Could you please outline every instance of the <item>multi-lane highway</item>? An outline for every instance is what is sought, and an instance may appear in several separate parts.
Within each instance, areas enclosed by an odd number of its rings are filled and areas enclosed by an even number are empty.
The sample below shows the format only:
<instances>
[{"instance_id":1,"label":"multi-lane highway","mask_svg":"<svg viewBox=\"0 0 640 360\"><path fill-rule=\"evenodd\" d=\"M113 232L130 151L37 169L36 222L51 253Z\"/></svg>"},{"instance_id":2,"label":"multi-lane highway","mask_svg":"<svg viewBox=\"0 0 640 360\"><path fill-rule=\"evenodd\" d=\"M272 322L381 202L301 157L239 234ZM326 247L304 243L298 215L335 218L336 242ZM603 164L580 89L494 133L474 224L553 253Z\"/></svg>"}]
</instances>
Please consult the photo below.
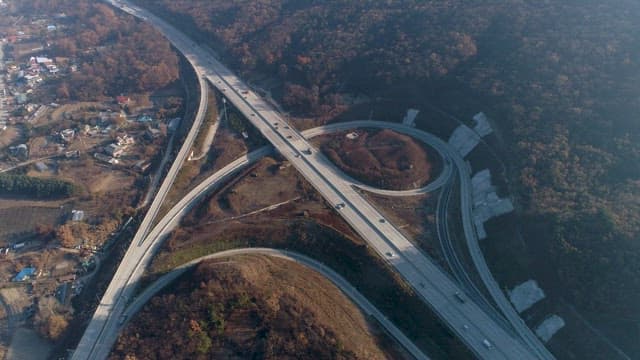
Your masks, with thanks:
<instances>
[{"instance_id":1,"label":"multi-lane highway","mask_svg":"<svg viewBox=\"0 0 640 360\"><path fill-rule=\"evenodd\" d=\"M134 315L156 294L186 271L203 261L213 259L228 258L241 255L261 255L279 258L299 263L316 271L329 280L356 304L367 315L375 318L386 331L416 359L430 359L419 349L389 320L372 304L344 278L325 265L301 254L289 251L264 248L245 248L225 251L198 258L176 268L165 274L150 285L134 299L121 316L123 326ZM107 341L113 343L118 338L115 332Z\"/></svg>"},{"instance_id":2,"label":"multi-lane highway","mask_svg":"<svg viewBox=\"0 0 640 360\"><path fill-rule=\"evenodd\" d=\"M443 157L445 164L451 163L459 176L462 219L465 238L473 261L481 279L495 302L513 330L528 346L536 357L543 359L553 359L553 356L531 330L527 326L519 316L511 305L492 275L485 260L479 245L477 234L473 225L472 206L472 191L470 170L466 163L457 151L440 139L432 135L411 127L393 123L364 120L345 123L339 123L326 126L332 129L348 130L357 127L384 128L391 129L418 139L433 147ZM315 134L322 133L322 129L311 129L310 133ZM497 318L493 315L497 324L503 322L501 318Z\"/></svg>"},{"instance_id":3,"label":"multi-lane highway","mask_svg":"<svg viewBox=\"0 0 640 360\"><path fill-rule=\"evenodd\" d=\"M156 195L132 242L94 314L74 354L73 359L94 359L92 353L101 346L95 340L100 338L100 334L104 329L111 313L115 313L124 308L130 295L133 291L133 287L123 285L129 283L128 279L140 265L139 259L146 248L139 246L146 236L162 204L190 150L196 137L207 110L207 100L206 95L208 90L206 80L199 78L201 97L199 107L192 126L186 138ZM185 49L183 54L198 73L199 66L193 54Z\"/></svg>"},{"instance_id":4,"label":"multi-lane highway","mask_svg":"<svg viewBox=\"0 0 640 360\"><path fill-rule=\"evenodd\" d=\"M372 206L364 200L325 157L318 153L300 133L290 127L280 115L266 102L256 95L237 77L215 59L174 28L143 9L119 1L111 3L155 26L191 61L198 73L204 74L252 123L263 135L319 192L330 204L344 204L339 211L345 220L414 288L416 292L468 347L477 357L489 359L518 359L547 358L508 333L497 324L472 301L460 302L455 295L460 293L460 287L445 275L435 264L410 242ZM85 356L101 345L91 342L100 336L95 331L104 331L104 324L114 310L118 314L126 303L132 288L122 288L130 276L142 268L138 257L127 253L93 319L102 324L94 328L90 325L74 357L78 359L91 358ZM132 245L138 244L142 250L146 247L143 240L148 232L142 227ZM150 210L150 215L156 214Z\"/></svg>"}]
</instances>

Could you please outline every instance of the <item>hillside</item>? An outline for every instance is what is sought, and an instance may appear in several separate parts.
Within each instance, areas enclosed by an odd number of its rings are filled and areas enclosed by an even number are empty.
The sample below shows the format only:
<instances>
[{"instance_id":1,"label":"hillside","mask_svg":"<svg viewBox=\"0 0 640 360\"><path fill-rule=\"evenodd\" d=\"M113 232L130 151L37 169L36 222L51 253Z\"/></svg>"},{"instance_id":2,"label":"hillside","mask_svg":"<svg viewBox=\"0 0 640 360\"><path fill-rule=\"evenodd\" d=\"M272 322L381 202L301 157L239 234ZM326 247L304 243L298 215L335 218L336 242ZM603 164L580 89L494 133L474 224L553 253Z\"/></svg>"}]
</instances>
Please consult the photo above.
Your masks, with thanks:
<instances>
[{"instance_id":1,"label":"hillside","mask_svg":"<svg viewBox=\"0 0 640 360\"><path fill-rule=\"evenodd\" d=\"M360 311L337 289L320 275L303 266L285 260L259 256L238 256L230 259L205 262L180 278L164 293L153 298L121 335L110 358L114 359L131 358L198 359L218 358L231 359L283 359L306 358L339 359L384 359L391 355L380 346L380 330L372 327ZM156 314L164 314L160 319Z\"/></svg>"},{"instance_id":2,"label":"hillside","mask_svg":"<svg viewBox=\"0 0 640 360\"><path fill-rule=\"evenodd\" d=\"M221 51L226 61L245 75L264 74L276 78L279 85L271 90L291 111L324 119L350 104L346 93L367 95L369 99L384 99L387 110L399 116L409 106L425 109L436 107L463 120L482 109L494 119L497 133L492 142L506 168L506 182L519 210L518 226L535 268L533 275L551 292L577 305L582 311L619 318L640 319L640 187L640 122L633 120L640 111L638 88L640 77L640 2L628 0L605 3L593 1L529 2L514 0L491 2L401 0L396 2L331 0L322 2L289 0L171 1L137 0L142 4L169 15L177 25ZM457 124L449 117L429 116L418 117L418 125L446 137Z\"/></svg>"}]
</instances>

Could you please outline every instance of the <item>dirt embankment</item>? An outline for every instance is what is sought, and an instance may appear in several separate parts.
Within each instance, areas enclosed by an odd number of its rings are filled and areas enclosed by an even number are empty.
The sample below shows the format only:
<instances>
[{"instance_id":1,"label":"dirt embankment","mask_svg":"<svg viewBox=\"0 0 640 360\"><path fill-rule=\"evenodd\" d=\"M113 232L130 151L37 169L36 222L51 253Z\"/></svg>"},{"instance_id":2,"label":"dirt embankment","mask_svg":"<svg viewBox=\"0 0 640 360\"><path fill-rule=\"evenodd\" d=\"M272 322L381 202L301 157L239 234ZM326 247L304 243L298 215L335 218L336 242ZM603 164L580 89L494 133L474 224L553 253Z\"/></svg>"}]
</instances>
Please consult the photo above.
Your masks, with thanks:
<instances>
[{"instance_id":1,"label":"dirt embankment","mask_svg":"<svg viewBox=\"0 0 640 360\"><path fill-rule=\"evenodd\" d=\"M166 292L153 298L119 338L110 359L121 359L130 356L138 358L195 359L221 358L230 359L277 359L300 358L337 359L382 359L388 357L380 347L364 315L336 288L319 274L301 265L284 260L252 255L202 263L193 272L182 277Z\"/></svg>"},{"instance_id":2,"label":"dirt embankment","mask_svg":"<svg viewBox=\"0 0 640 360\"><path fill-rule=\"evenodd\" d=\"M341 169L354 178L368 185L394 190L406 190L424 186L431 180L432 174L436 173L440 166L435 151L429 149L408 136L397 133L391 130L366 130L362 129L347 133L340 133L321 138L321 151Z\"/></svg>"}]
</instances>

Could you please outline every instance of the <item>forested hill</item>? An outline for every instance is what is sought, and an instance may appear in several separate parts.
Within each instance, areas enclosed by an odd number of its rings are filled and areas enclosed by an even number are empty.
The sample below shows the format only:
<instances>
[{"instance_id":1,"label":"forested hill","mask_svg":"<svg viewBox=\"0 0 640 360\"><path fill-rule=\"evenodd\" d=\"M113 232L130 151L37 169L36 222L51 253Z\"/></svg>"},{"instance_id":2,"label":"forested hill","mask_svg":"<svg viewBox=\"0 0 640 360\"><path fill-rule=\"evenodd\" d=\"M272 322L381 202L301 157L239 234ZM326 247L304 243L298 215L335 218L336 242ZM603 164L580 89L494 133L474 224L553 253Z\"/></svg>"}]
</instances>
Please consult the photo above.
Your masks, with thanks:
<instances>
[{"instance_id":1,"label":"forested hill","mask_svg":"<svg viewBox=\"0 0 640 360\"><path fill-rule=\"evenodd\" d=\"M603 1L477 1L455 0L440 1L264 0L137 0L146 6L170 13L176 24L225 49L225 56L239 71L277 74L284 85L282 101L292 109L318 115L330 111L342 100L339 94L356 89L374 97L410 98L418 106L420 99L436 102L448 111L466 119L475 110L485 110L497 121L507 151L502 155L510 168L513 196L523 211L524 236L529 245L543 247L543 254L556 268L555 274L570 300L586 310L640 318L640 166L640 2L635 0Z\"/></svg>"}]
</instances>

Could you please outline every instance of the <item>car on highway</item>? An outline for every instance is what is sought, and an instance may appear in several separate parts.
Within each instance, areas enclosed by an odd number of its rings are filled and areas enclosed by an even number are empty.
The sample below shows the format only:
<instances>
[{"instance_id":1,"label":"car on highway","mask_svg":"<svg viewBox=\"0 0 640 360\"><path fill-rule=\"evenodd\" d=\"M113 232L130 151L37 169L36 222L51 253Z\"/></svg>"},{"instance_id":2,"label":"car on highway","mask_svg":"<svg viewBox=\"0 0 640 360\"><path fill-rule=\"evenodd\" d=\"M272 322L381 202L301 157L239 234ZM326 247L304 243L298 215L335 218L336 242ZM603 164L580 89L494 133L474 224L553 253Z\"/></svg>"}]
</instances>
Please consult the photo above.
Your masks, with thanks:
<instances>
[{"instance_id":1,"label":"car on highway","mask_svg":"<svg viewBox=\"0 0 640 360\"><path fill-rule=\"evenodd\" d=\"M394 256L395 255L391 252L386 252L386 254L389 258L393 258Z\"/></svg>"},{"instance_id":2,"label":"car on highway","mask_svg":"<svg viewBox=\"0 0 640 360\"><path fill-rule=\"evenodd\" d=\"M341 209L345 207L345 204L343 203L339 203L335 206L336 208L337 209Z\"/></svg>"},{"instance_id":3,"label":"car on highway","mask_svg":"<svg viewBox=\"0 0 640 360\"><path fill-rule=\"evenodd\" d=\"M489 349L493 348L493 344L487 339L483 339L482 343L485 347Z\"/></svg>"},{"instance_id":4,"label":"car on highway","mask_svg":"<svg viewBox=\"0 0 640 360\"><path fill-rule=\"evenodd\" d=\"M465 303L466 301L466 300L463 295L459 292L455 292L454 295L455 298L461 303Z\"/></svg>"}]
</instances>

